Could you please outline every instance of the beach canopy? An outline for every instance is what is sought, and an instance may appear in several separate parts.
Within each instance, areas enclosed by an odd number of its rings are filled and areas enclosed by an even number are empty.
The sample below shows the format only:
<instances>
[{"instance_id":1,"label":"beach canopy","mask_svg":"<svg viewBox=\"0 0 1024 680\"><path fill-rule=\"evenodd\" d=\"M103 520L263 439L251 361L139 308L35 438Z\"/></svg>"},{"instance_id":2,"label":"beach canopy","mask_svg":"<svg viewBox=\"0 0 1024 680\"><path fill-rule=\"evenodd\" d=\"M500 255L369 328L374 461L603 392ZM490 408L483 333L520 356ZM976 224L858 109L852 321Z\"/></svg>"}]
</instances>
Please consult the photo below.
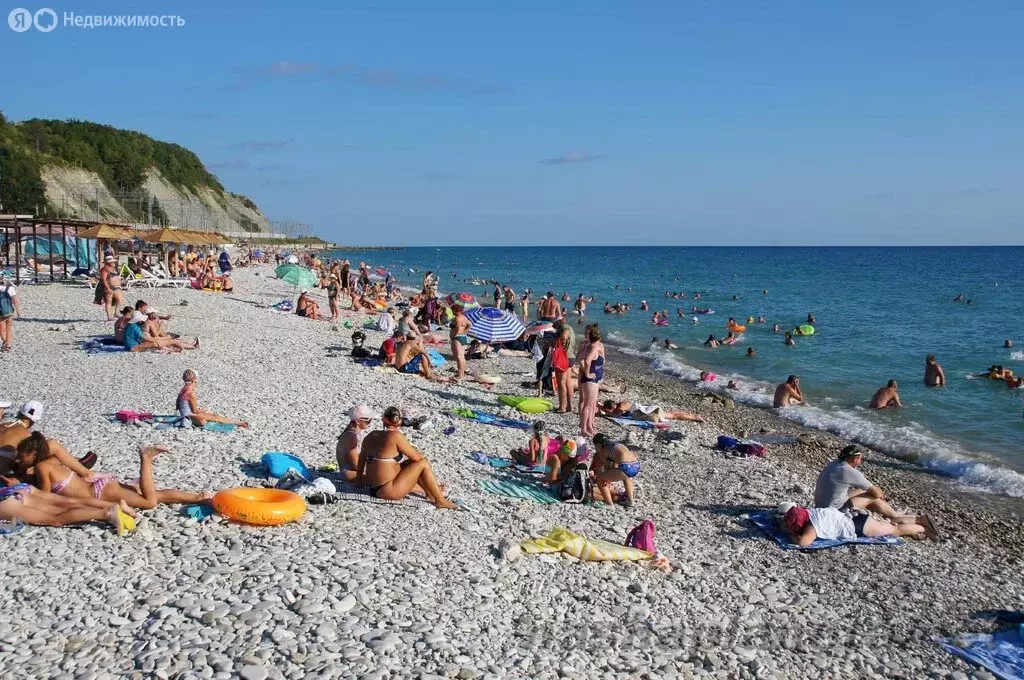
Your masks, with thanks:
<instances>
[{"instance_id":1,"label":"beach canopy","mask_svg":"<svg viewBox=\"0 0 1024 680\"><path fill-rule=\"evenodd\" d=\"M525 327L515 315L494 307L478 307L467 312L466 315L473 325L469 328L468 334L485 343L503 342L516 339L523 334Z\"/></svg>"},{"instance_id":2,"label":"beach canopy","mask_svg":"<svg viewBox=\"0 0 1024 680\"><path fill-rule=\"evenodd\" d=\"M481 306L477 300L472 294L463 292L461 293L453 293L444 298L449 306L459 305L466 309L471 309Z\"/></svg>"},{"instance_id":3,"label":"beach canopy","mask_svg":"<svg viewBox=\"0 0 1024 680\"><path fill-rule=\"evenodd\" d=\"M275 273L278 279L282 280L295 286L313 287L317 284L318 280L314 272L303 267L293 264L282 264L275 269Z\"/></svg>"},{"instance_id":4,"label":"beach canopy","mask_svg":"<svg viewBox=\"0 0 1024 680\"><path fill-rule=\"evenodd\" d=\"M136 234L130 229L123 227L113 226L105 224L99 224L86 230L78 232L77 236L82 239L122 240L130 240L135 238Z\"/></svg>"},{"instance_id":5,"label":"beach canopy","mask_svg":"<svg viewBox=\"0 0 1024 680\"><path fill-rule=\"evenodd\" d=\"M166 228L162 228L148 232L141 236L142 241L150 243L184 243L185 233Z\"/></svg>"}]
</instances>

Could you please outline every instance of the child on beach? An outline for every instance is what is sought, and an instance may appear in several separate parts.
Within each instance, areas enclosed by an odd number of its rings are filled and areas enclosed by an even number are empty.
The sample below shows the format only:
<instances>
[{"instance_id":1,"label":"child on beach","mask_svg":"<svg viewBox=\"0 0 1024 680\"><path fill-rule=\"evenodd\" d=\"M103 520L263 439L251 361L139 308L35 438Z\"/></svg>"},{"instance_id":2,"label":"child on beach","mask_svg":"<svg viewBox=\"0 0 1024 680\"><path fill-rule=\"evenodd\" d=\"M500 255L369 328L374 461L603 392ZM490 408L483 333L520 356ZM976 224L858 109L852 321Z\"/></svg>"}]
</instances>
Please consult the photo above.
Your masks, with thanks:
<instances>
[{"instance_id":1,"label":"child on beach","mask_svg":"<svg viewBox=\"0 0 1024 680\"><path fill-rule=\"evenodd\" d=\"M16 464L20 478L26 479L26 470L35 467L35 484L39 489L70 498L93 499L117 503L123 501L133 508L152 509L159 503L196 503L209 500L212 495L171 489L156 490L153 472L153 461L158 455L167 451L167 447L155 446L140 448L140 475L138 488L122 484L114 479L112 475L90 475L84 478L68 468L52 455L46 437L38 432L33 432L31 436L18 444Z\"/></svg>"},{"instance_id":2,"label":"child on beach","mask_svg":"<svg viewBox=\"0 0 1024 680\"><path fill-rule=\"evenodd\" d=\"M191 368L184 372L182 377L184 384L177 397L176 408L180 417L189 419L197 427L202 427L210 422L226 424L244 428L250 427L247 422L234 420L202 409L198 406L195 390L198 383L198 376Z\"/></svg>"}]
</instances>

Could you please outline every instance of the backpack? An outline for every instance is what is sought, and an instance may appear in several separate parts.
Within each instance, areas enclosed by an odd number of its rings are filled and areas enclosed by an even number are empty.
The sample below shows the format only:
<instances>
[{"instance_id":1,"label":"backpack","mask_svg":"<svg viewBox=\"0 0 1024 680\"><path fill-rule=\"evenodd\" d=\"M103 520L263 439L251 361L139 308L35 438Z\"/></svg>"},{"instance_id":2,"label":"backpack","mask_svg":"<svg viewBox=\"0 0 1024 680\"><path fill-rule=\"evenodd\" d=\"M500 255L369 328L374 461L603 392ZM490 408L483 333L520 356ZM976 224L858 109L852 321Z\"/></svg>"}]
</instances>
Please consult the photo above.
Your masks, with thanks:
<instances>
[{"instance_id":1,"label":"backpack","mask_svg":"<svg viewBox=\"0 0 1024 680\"><path fill-rule=\"evenodd\" d=\"M561 501L565 503L573 503L577 504L585 502L590 499L592 491L592 481L590 477L588 465L580 464L575 467L569 474L563 482L560 488L559 493Z\"/></svg>"},{"instance_id":2,"label":"backpack","mask_svg":"<svg viewBox=\"0 0 1024 680\"><path fill-rule=\"evenodd\" d=\"M723 435L717 438L717 448L721 450L727 450L725 451L735 450L740 443L737 439Z\"/></svg>"},{"instance_id":3,"label":"backpack","mask_svg":"<svg viewBox=\"0 0 1024 680\"><path fill-rule=\"evenodd\" d=\"M625 545L656 555L659 554L654 539L655 533L655 524L650 520L644 520L641 524L632 529L626 536Z\"/></svg>"},{"instance_id":4,"label":"backpack","mask_svg":"<svg viewBox=\"0 0 1024 680\"><path fill-rule=\"evenodd\" d=\"M13 315L14 311L13 298L9 292L10 285L8 284L3 287L0 291L0 318L4 318Z\"/></svg>"}]
</instances>

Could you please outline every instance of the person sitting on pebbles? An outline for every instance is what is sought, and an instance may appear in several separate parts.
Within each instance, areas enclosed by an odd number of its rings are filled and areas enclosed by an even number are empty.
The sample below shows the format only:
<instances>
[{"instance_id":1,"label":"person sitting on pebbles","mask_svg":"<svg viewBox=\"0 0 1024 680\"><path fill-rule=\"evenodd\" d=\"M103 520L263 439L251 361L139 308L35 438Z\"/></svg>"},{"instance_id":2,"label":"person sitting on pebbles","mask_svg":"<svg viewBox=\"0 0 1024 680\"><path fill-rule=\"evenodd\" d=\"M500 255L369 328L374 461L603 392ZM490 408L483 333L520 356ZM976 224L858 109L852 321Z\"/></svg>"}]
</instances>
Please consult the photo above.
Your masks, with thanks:
<instances>
[{"instance_id":1,"label":"person sitting on pebbles","mask_svg":"<svg viewBox=\"0 0 1024 680\"><path fill-rule=\"evenodd\" d=\"M174 338L154 336L147 333L145 329L149 320L147 316L138 311L134 311L131 322L126 328L124 334L124 346L131 352L138 352L165 349L178 353L186 349L199 349L199 341L198 337L191 345Z\"/></svg>"},{"instance_id":2,"label":"person sitting on pebbles","mask_svg":"<svg viewBox=\"0 0 1024 680\"><path fill-rule=\"evenodd\" d=\"M581 448L579 442L571 439L563 439L559 437L552 441L561 443L553 453L547 453L545 459L548 470L544 481L550 485L559 484L567 478L569 474L575 470L578 464L577 456ZM549 447L554 445L549 442Z\"/></svg>"},{"instance_id":3,"label":"person sitting on pebbles","mask_svg":"<svg viewBox=\"0 0 1024 680\"><path fill-rule=\"evenodd\" d=\"M794 543L801 546L809 545L819 538L825 540L864 537L872 538L886 536L913 537L917 538L926 537L937 542L938 537L930 520L925 514L917 522L896 524L874 519L867 513L848 514L831 507L821 508L805 508L792 503L784 503L779 509L782 514L782 525Z\"/></svg>"},{"instance_id":4,"label":"person sitting on pebbles","mask_svg":"<svg viewBox=\"0 0 1024 680\"><path fill-rule=\"evenodd\" d=\"M28 481L27 469L35 468L34 482L37 488L70 498L93 499L118 503L122 501L133 508L152 509L159 503L197 503L209 500L212 496L207 494L168 489L156 489L153 472L153 459L169 449L159 446L140 447L140 468L138 488L123 484L115 480L112 475L101 475L90 473L83 477L60 462L52 453L45 436L36 431L18 445L15 466L20 479Z\"/></svg>"},{"instance_id":5,"label":"person sitting on pebbles","mask_svg":"<svg viewBox=\"0 0 1024 680\"><path fill-rule=\"evenodd\" d=\"M411 492L421 489L427 498L439 509L458 509L457 505L446 498L434 475L431 465L424 455L409 442L401 431L403 417L400 409L392 406L385 410L382 417L384 429L371 432L363 439L358 461L357 476L376 498L396 501L401 500Z\"/></svg>"},{"instance_id":6,"label":"person sitting on pebbles","mask_svg":"<svg viewBox=\"0 0 1024 680\"><path fill-rule=\"evenodd\" d=\"M548 451L549 443L552 441L545 432L545 422L538 420L533 423L531 436L526 447L510 450L510 457L517 463L531 467L544 464Z\"/></svg>"},{"instance_id":7,"label":"person sitting on pebbles","mask_svg":"<svg viewBox=\"0 0 1024 680\"><path fill-rule=\"evenodd\" d=\"M15 420L9 423L0 424L0 475L6 475L13 468L17 446L31 435L34 428L43 415L44 407L42 403L36 400L30 400L22 405ZM48 441L51 453L65 466L81 475L89 475L89 469L95 465L97 458L95 453L89 452L79 460L73 457L61 443L55 439L49 438Z\"/></svg>"},{"instance_id":8,"label":"person sitting on pebbles","mask_svg":"<svg viewBox=\"0 0 1024 680\"><path fill-rule=\"evenodd\" d=\"M600 493L601 499L610 506L615 505L611 490L611 485L616 482L622 482L625 488L626 498L623 503L623 507L632 507L634 500L634 488L633 479L638 475L641 466L638 457L624 445L610 438L602 433L597 433L593 439L596 449L593 468L595 475L594 480L596 489L595 493Z\"/></svg>"},{"instance_id":9,"label":"person sitting on pebbles","mask_svg":"<svg viewBox=\"0 0 1024 680\"><path fill-rule=\"evenodd\" d=\"M4 477L11 484L0 487L0 521L19 521L29 525L59 527L96 521L108 523L121 536L128 534L135 528L135 511L122 501L116 503L88 498L67 498L37 489L27 484Z\"/></svg>"},{"instance_id":10,"label":"person sitting on pebbles","mask_svg":"<svg viewBox=\"0 0 1024 680\"><path fill-rule=\"evenodd\" d=\"M356 484L360 483L358 472L360 454L363 441L369 432L369 428L372 423L373 414L369 407L363 404L352 406L348 414L349 422L338 439L336 447L336 456L339 471L345 481Z\"/></svg>"},{"instance_id":11,"label":"person sitting on pebbles","mask_svg":"<svg viewBox=\"0 0 1024 680\"><path fill-rule=\"evenodd\" d=\"M195 389L198 383L198 375L191 369L187 369L182 376L184 384L178 395L176 402L176 408L181 418L190 420L193 425L200 428L211 422L237 426L243 428L249 428L249 423L232 419L201 409L198 405Z\"/></svg>"},{"instance_id":12,"label":"person sitting on pebbles","mask_svg":"<svg viewBox=\"0 0 1024 680\"><path fill-rule=\"evenodd\" d=\"M431 370L431 362L429 356L424 349L420 341L416 339L408 339L400 343L395 353L393 364L401 373L418 374L428 379L436 379Z\"/></svg>"},{"instance_id":13,"label":"person sitting on pebbles","mask_svg":"<svg viewBox=\"0 0 1024 680\"><path fill-rule=\"evenodd\" d=\"M862 463L864 449L854 443L842 449L837 459L828 464L820 474L816 482L814 496L814 504L816 508L834 508L841 511L870 511L881 515L895 524L922 524L934 533L934 527L927 515L914 516L897 513L885 499L885 495L881 488L875 485L858 469Z\"/></svg>"},{"instance_id":14,"label":"person sitting on pebbles","mask_svg":"<svg viewBox=\"0 0 1024 680\"><path fill-rule=\"evenodd\" d=\"M677 420L693 422L704 422L702 417L693 413L679 410L669 411L659 406L625 401L616 401L608 399L598 406L600 414L609 417L626 417L636 420L659 423L669 420Z\"/></svg>"}]
</instances>

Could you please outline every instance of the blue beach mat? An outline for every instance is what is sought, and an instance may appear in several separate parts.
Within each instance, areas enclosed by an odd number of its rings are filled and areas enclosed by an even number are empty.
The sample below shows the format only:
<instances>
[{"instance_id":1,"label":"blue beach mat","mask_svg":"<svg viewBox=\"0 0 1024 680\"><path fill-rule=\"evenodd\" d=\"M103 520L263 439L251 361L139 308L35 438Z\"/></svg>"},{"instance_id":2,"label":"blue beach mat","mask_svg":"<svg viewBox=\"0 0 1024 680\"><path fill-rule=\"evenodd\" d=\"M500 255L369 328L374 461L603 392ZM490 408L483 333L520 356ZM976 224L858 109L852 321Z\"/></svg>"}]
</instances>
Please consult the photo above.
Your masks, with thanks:
<instances>
[{"instance_id":1,"label":"blue beach mat","mask_svg":"<svg viewBox=\"0 0 1024 680\"><path fill-rule=\"evenodd\" d=\"M610 417L609 419L616 424L623 427L627 427L631 426L646 430L650 430L658 428L658 424L652 422L646 421L623 417Z\"/></svg>"},{"instance_id":2,"label":"blue beach mat","mask_svg":"<svg viewBox=\"0 0 1024 680\"><path fill-rule=\"evenodd\" d=\"M749 516L750 521L758 528L774 540L784 550L818 550L838 547L849 544L868 545L900 545L904 543L902 539L895 537L888 537L868 538L860 537L852 539L817 539L808 546L800 546L792 542L790 538L779 524L776 511L769 510Z\"/></svg>"},{"instance_id":3,"label":"blue beach mat","mask_svg":"<svg viewBox=\"0 0 1024 680\"><path fill-rule=\"evenodd\" d=\"M555 504L561 502L551 492L530 482L520 482L510 479L483 479L477 481L477 485L486 492L497 495L544 504Z\"/></svg>"},{"instance_id":4,"label":"blue beach mat","mask_svg":"<svg viewBox=\"0 0 1024 680\"><path fill-rule=\"evenodd\" d=\"M237 426L229 424L210 422L206 423L202 428L196 428L192 423L179 416L171 415L157 415L152 418L156 430L164 430L176 428L191 429L201 429L205 431L224 433L229 433L237 429Z\"/></svg>"},{"instance_id":5,"label":"blue beach mat","mask_svg":"<svg viewBox=\"0 0 1024 680\"><path fill-rule=\"evenodd\" d=\"M128 351L123 344L106 344L97 339L92 339L82 343L82 348L89 354L112 352L126 352Z\"/></svg>"},{"instance_id":6,"label":"blue beach mat","mask_svg":"<svg viewBox=\"0 0 1024 680\"><path fill-rule=\"evenodd\" d=\"M949 638L936 638L937 643L945 650L969 662L979 665L1003 680L1024 680L1024 643L1019 626L993 634L964 634Z\"/></svg>"},{"instance_id":7,"label":"blue beach mat","mask_svg":"<svg viewBox=\"0 0 1024 680\"><path fill-rule=\"evenodd\" d=\"M448 414L470 420L472 420L485 424L503 427L527 430L532 428L532 423L522 420L503 418L491 414L465 409L459 409Z\"/></svg>"}]
</instances>

